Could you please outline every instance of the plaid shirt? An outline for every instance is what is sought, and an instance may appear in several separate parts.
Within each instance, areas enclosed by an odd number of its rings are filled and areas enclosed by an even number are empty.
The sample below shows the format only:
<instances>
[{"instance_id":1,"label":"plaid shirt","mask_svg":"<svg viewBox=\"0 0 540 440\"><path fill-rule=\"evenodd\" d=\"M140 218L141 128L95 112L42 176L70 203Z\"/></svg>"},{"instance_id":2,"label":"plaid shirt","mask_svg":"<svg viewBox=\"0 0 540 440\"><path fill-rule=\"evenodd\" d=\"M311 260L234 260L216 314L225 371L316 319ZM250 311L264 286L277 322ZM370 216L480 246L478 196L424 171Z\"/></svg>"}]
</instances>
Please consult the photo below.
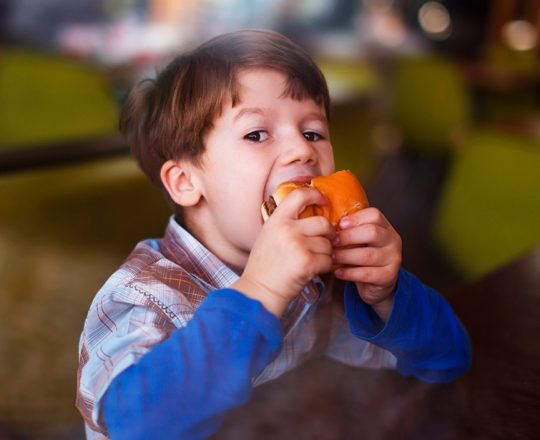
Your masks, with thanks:
<instances>
[{"instance_id":1,"label":"plaid shirt","mask_svg":"<svg viewBox=\"0 0 540 440\"><path fill-rule=\"evenodd\" d=\"M104 438L105 428L100 402L112 380L174 331L185 326L210 291L231 286L239 276L215 256L171 218L162 240L146 240L138 244L126 261L109 279L94 298L80 338L77 406L86 422L88 438ZM395 368L396 359L391 353L353 336L350 332L341 306L336 299L334 279L326 284L317 279L292 301L281 319L284 337L280 354L254 379L253 386L278 377L308 359L324 353L348 365Z\"/></svg>"}]
</instances>

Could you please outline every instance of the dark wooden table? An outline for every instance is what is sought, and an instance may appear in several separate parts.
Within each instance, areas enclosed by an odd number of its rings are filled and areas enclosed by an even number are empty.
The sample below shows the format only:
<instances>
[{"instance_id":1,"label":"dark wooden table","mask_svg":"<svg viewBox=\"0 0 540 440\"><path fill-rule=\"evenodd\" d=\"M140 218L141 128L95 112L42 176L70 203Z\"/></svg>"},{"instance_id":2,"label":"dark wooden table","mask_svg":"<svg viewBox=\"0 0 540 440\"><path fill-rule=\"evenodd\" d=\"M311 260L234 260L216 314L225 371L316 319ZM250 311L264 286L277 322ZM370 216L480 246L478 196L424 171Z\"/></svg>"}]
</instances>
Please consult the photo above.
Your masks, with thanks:
<instances>
[{"instance_id":1,"label":"dark wooden table","mask_svg":"<svg viewBox=\"0 0 540 440\"><path fill-rule=\"evenodd\" d=\"M540 439L540 248L494 273L447 293L447 297L468 330L474 347L473 367L469 373L452 384L429 385L412 378L405 378L392 371L377 371L351 368L326 359L314 361L256 389L250 404L232 413L215 439L247 438L272 439L422 439Z\"/></svg>"},{"instance_id":2,"label":"dark wooden table","mask_svg":"<svg viewBox=\"0 0 540 440\"><path fill-rule=\"evenodd\" d=\"M467 438L535 439L540 438L540 248L513 263L478 281L451 292L449 300L470 333L474 349L473 367L469 374L444 390L433 389L431 395L435 398L449 398L452 403L448 410L457 418L450 431L456 434L467 434Z\"/></svg>"},{"instance_id":3,"label":"dark wooden table","mask_svg":"<svg viewBox=\"0 0 540 440\"><path fill-rule=\"evenodd\" d=\"M13 147L0 145L0 174L22 171L44 167L48 167L98 159L119 155L124 155L129 152L129 148L124 139L118 135L111 135L102 137L83 139L77 139L53 142L38 145Z\"/></svg>"}]
</instances>

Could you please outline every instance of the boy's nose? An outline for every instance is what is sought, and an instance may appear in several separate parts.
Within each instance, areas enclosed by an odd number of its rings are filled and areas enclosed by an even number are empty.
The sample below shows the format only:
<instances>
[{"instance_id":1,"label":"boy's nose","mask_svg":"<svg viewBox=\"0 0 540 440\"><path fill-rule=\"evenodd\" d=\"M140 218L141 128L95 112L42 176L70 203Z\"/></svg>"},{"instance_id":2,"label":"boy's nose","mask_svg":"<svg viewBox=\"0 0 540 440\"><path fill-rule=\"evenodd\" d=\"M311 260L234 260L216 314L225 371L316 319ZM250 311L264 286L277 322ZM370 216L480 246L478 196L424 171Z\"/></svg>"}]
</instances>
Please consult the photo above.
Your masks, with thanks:
<instances>
[{"instance_id":1,"label":"boy's nose","mask_svg":"<svg viewBox=\"0 0 540 440\"><path fill-rule=\"evenodd\" d=\"M290 138L285 141L284 161L287 163L312 163L316 162L317 158L316 150L310 142L302 135Z\"/></svg>"}]
</instances>

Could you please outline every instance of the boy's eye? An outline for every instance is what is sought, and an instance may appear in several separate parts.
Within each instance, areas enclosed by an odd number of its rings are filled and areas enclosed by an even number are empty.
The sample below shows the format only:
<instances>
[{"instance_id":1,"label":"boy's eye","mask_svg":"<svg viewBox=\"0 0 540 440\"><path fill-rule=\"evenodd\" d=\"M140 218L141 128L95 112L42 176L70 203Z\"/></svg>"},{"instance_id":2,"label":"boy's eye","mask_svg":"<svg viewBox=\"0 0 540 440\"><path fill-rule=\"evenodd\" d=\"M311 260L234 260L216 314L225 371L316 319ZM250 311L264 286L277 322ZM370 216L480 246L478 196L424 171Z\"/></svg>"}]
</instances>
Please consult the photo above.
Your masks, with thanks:
<instances>
[{"instance_id":1,"label":"boy's eye","mask_svg":"<svg viewBox=\"0 0 540 440\"><path fill-rule=\"evenodd\" d=\"M303 135L308 141L312 142L317 141L323 139L323 136L316 132L312 131L307 131L303 133Z\"/></svg>"},{"instance_id":2,"label":"boy's eye","mask_svg":"<svg viewBox=\"0 0 540 440\"><path fill-rule=\"evenodd\" d=\"M244 136L244 139L254 142L261 142L266 140L269 136L267 132L263 130L258 130L251 132Z\"/></svg>"}]
</instances>

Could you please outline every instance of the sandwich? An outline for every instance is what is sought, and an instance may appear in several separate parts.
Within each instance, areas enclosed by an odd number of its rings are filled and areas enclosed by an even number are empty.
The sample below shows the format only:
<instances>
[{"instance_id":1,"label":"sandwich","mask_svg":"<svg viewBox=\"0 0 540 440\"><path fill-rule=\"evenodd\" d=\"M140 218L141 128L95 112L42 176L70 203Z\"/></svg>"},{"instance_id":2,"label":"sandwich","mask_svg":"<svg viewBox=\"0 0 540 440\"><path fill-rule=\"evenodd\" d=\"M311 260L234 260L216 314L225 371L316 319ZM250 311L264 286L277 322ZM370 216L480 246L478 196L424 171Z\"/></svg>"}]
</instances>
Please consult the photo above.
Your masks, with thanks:
<instances>
[{"instance_id":1,"label":"sandwich","mask_svg":"<svg viewBox=\"0 0 540 440\"><path fill-rule=\"evenodd\" d=\"M331 223L334 228L338 229L340 220L345 216L370 206L365 192L362 186L353 173L347 170L342 170L326 176L319 176L312 178L309 183L298 183L289 181L281 183L267 200L261 205L261 210L264 221L267 221L275 209L289 193L298 188L307 188L311 187L320 191L327 198L328 203L324 205L310 205L299 214L299 218L305 218L311 216L318 215L326 217Z\"/></svg>"}]
</instances>

